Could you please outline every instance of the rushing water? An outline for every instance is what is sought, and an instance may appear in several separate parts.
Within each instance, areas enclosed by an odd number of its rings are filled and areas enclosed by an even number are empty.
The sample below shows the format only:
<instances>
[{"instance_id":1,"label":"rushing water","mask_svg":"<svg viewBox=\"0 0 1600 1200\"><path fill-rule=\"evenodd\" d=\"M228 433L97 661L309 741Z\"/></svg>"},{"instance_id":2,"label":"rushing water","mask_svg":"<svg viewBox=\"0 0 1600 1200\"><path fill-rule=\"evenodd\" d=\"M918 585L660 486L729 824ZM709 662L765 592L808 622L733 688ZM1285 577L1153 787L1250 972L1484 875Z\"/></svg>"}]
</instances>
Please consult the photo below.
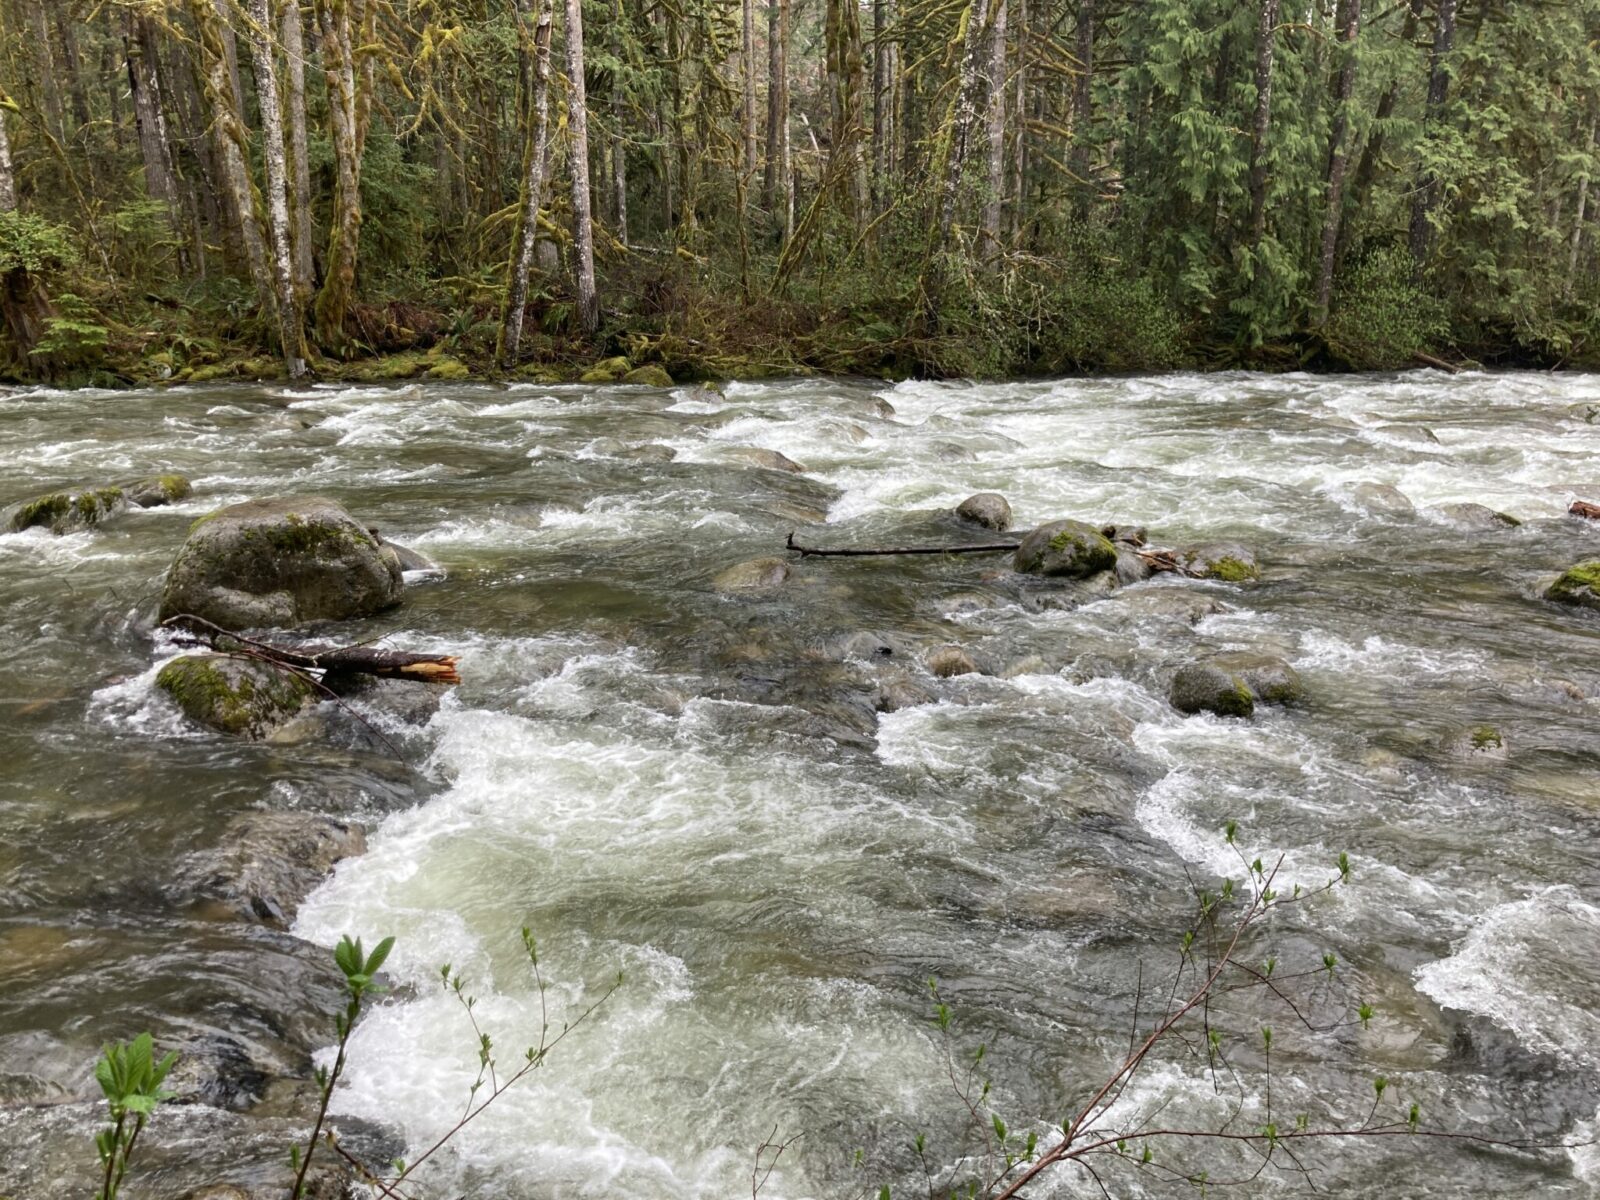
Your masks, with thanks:
<instances>
[{"instance_id":1,"label":"rushing water","mask_svg":"<svg viewBox=\"0 0 1600 1200\"><path fill-rule=\"evenodd\" d=\"M1250 950L1298 970L1337 955L1336 982L1295 984L1309 1008L1371 1002L1372 1026L1312 1037L1265 1001L1241 997L1215 1014L1241 1075L1260 1082L1259 1027L1273 1025L1272 1120L1364 1120L1378 1073L1390 1081L1379 1120L1419 1103L1425 1124L1548 1141L1591 1137L1600 1100L1600 617L1537 599L1549 574L1600 550L1600 530L1562 516L1572 497L1600 498L1600 378L1429 374L1356 378L1207 376L971 386L804 381L665 392L630 387L188 388L137 394L20 393L0 401L6 497L169 469L189 474L197 493L178 507L130 513L96 534L0 536L0 631L7 654L0 759L0 1098L77 1095L99 1042L152 1024L169 1039L227 1032L268 1040L319 1016L274 991L307 954L285 935L223 919L182 895L185 866L256 808L326 811L367 822L368 840L301 908L294 932L315 943L394 934L396 991L360 1027L336 1110L393 1126L414 1152L458 1118L477 1068L472 1027L437 975L444 962L464 976L506 1065L539 1036L541 999L519 947L524 925L538 936L552 1036L624 973L622 989L455 1142L438 1166L439 1195L679 1200L748 1195L758 1145L794 1139L760 1193L781 1200L919 1188L911 1138L923 1129L935 1163L964 1152L945 1056L984 1044L993 1105L1015 1131L1049 1134L1126 1051L1134 1009L1170 984L1190 883L1241 870L1221 828L1234 819L1247 855L1284 856L1280 885L1318 886L1347 850L1352 881L1281 918ZM464 680L423 727L371 714L421 773L416 793L375 738L247 747L191 731L154 692L148 621L161 576L190 520L226 502L291 491L327 493L449 572L352 634L460 651ZM1266 576L1251 588L1166 578L1097 596L1021 587L1001 557L807 559L774 591L725 596L709 582L730 563L780 552L786 533L829 546L962 538L939 512L978 489L1008 495L1020 526L1062 516L1144 524L1158 546L1230 538L1255 548ZM1600 1158L1583 1148L1534 1156L1392 1138L1321 1146L1306 1161L1342 1195L1594 1195ZM1164 699L1172 669L1195 654L1227 648L1282 655L1305 679L1305 704L1243 722L1177 715ZM1138 1076L1117 1110L1173 1125L1227 1122L1239 1091L1177 1046ZM964 645L988 673L935 680L920 658L947 643ZM1506 759L1462 758L1450 739L1481 723L1503 733ZM1475 501L1521 518L1520 528L1475 528L1434 508ZM1366 480L1395 485L1418 511L1368 512L1352 490ZM1188 1186L1112 1166L1112 1195L1185 1193ZM17 1175L45 1192L30 1124L12 1114ZM739 446L776 449L810 468L804 477L761 469L729 452ZM930 1024L929 976L957 1015L952 1043ZM1270 1169L1243 1190L1300 1194L1304 1179ZM1253 1084L1236 1128L1270 1119ZM1062 1172L1062 1194L1099 1195L1087 1174Z\"/></svg>"}]
</instances>

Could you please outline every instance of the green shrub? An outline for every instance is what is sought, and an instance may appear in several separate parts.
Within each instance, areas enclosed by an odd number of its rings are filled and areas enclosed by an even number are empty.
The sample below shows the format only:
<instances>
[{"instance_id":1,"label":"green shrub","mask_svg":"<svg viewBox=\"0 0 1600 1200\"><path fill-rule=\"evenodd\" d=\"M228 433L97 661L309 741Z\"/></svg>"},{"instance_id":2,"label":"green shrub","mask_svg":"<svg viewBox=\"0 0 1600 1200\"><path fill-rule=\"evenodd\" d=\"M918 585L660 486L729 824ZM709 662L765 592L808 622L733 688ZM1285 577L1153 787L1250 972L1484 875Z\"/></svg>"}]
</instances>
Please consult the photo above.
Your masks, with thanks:
<instances>
[{"instance_id":1,"label":"green shrub","mask_svg":"<svg viewBox=\"0 0 1600 1200\"><path fill-rule=\"evenodd\" d=\"M1335 294L1324 336L1333 352L1357 369L1394 369L1408 364L1415 354L1437 344L1449 331L1443 304L1422 290L1413 279L1413 259L1404 248L1397 245L1370 250L1346 275Z\"/></svg>"}]
</instances>

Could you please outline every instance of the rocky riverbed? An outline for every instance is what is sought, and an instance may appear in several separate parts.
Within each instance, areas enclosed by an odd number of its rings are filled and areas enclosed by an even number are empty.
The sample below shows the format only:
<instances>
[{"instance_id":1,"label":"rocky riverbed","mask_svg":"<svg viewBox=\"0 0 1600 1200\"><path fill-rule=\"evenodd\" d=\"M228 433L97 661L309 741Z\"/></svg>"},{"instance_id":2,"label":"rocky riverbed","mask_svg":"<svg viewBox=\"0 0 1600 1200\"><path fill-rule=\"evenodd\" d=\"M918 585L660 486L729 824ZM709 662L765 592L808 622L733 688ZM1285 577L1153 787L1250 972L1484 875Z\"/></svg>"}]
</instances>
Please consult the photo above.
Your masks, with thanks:
<instances>
[{"instance_id":1,"label":"rocky riverbed","mask_svg":"<svg viewBox=\"0 0 1600 1200\"><path fill-rule=\"evenodd\" d=\"M1309 886L1346 850L1357 867L1346 890L1284 925L1283 953L1335 954L1379 1013L1362 1039L1297 1046L1274 1086L1333 1110L1382 1072L1441 1121L1577 1139L1596 1119L1600 907L1594 585L1600 525L1565 515L1572 499L1600 497L1600 385L1580 376L1423 374L1396 378L1196 377L978 386L796 381L711 390L646 386L193 387L144 394L19 393L0 400L8 500L34 515L0 538L0 629L12 649L0 759L0 1193L20 1200L90 1187L95 1051L147 1027L183 1058L149 1134L149 1195L270 1194L310 1109L312 1057L328 1045L337 981L327 949L342 934L397 935L392 994L360 1030L337 1111L352 1148L379 1160L432 1140L473 1081L475 1036L437 980L441 963L467 974L504 1046L536 1038L540 998L521 961L520 928L539 936L549 1004L570 1018L624 971L624 989L439 1163L437 1185L482 1195L720 1196L749 1188L750 1156L772 1129L831 1131L789 1152L762 1195L814 1196L852 1187L848 1149L863 1144L887 1174L906 1169L903 1129L952 1127L940 1049L926 1022L930 974L990 1052L996 1095L1016 1128L1039 1127L1123 1042L1143 963L1156 971L1183 920L1187 878L1234 870L1225 822ZM295 692L272 722L205 728L157 682L190 647L155 621L198 605L223 623L294 626L326 639L460 655L461 687L406 684ZM225 595L191 570L217 510L311 496L342 506L361 559L342 609L236 574ZM1326 1179L1359 1196L1378 1178L1410 1195L1588 1193L1589 1154L1487 1155L1434 1146L1424 1155L1339 1147L1325 1155ZM1206 1077L1179 1057L1146 1076L1134 1101L1207 1119ZM1016 553L815 559L784 551L788 534L812 547L907 546L1016 539Z\"/></svg>"}]
</instances>

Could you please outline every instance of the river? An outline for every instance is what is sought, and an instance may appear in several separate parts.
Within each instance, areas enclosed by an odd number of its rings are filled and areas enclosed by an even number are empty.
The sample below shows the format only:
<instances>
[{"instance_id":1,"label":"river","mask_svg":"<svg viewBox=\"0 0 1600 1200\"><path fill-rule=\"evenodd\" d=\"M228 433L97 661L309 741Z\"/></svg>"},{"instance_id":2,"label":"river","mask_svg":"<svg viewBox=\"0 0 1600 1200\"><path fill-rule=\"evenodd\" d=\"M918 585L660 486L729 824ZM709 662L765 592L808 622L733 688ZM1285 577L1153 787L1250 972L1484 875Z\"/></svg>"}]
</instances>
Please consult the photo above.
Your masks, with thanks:
<instances>
[{"instance_id":1,"label":"river","mask_svg":"<svg viewBox=\"0 0 1600 1200\"><path fill-rule=\"evenodd\" d=\"M1127 1050L1134 1008L1169 985L1195 882L1242 871L1224 823L1248 856L1283 857L1279 887L1320 885L1347 851L1351 881L1278 917L1251 950L1298 971L1336 955L1335 979L1295 983L1309 1007L1374 1006L1372 1023L1314 1036L1258 996L1218 1007L1245 1093L1179 1044L1144 1068L1118 1106L1175 1125L1264 1124L1259 1026L1272 1026L1272 1119L1363 1122L1382 1074L1382 1117L1509 1138L1584 1141L1600 1107L1600 616L1540 600L1541 581L1600 550L1600 528L1563 516L1573 497L1600 500L1600 377L1427 373L1363 377L1208 375L975 385L806 380L676 389L436 384L399 388L213 386L126 393L18 392L0 399L6 499L169 469L189 475L196 493L178 506L129 513L95 533L0 535L0 631L6 651L0 770L0 1067L0 1193L50 1195L68 1154L32 1103L84 1096L84 1068L102 1042L151 1026L164 1041L237 1037L256 1047L326 1023L282 983L326 953L208 908L185 884L243 814L280 809L360 820L367 842L301 905L292 933L316 945L394 934L394 991L361 1024L334 1111L388 1126L413 1153L459 1117L477 1068L476 1037L438 969L460 972L506 1065L539 1036L541 997L520 950L523 926L537 937L550 1022L558 1031L623 975L622 987L438 1158L433 1195L702 1200L748 1194L758 1146L790 1141L759 1194L773 1200L922 1191L916 1132L937 1167L967 1152L945 1058L984 1045L991 1104L1015 1134L1050 1134ZM147 630L161 578L189 523L221 504L287 492L326 493L448 572L348 635L459 652L464 680L423 723L369 713L415 773L370 735L248 746L192 730L151 687L156 663L177 651ZM968 538L939 512L983 489L1008 496L1020 527L1059 517L1145 525L1156 546L1229 538L1255 549L1265 576L1254 586L1163 577L1102 595L1022 587L1000 557L805 559L772 591L724 595L710 581L732 563L781 552L786 534L835 547ZM1314 1148L1318 1184L1346 1196L1591 1196L1600 1192L1600 1156L1590 1147L1527 1156L1449 1141L1369 1138ZM1174 712L1165 691L1177 664L1218 649L1281 655L1304 679L1305 702L1243 722ZM1162 1175L1109 1164L1111 1195L1194 1194ZM963 645L986 672L936 679L919 664L930 648ZM1305 1179L1270 1167L1240 1191L1299 1196ZM753 466L732 447L775 449L809 469L802 476ZM1482 725L1499 731L1505 757L1466 753L1452 741ZM1513 515L1516 528L1438 511L1466 501ZM1364 482L1392 484L1416 507L1374 507ZM931 1023L930 976L955 1015L948 1038ZM1053 1183L1062 1195L1100 1195L1088 1175L1067 1169ZM203 1118L160 1110L148 1139Z\"/></svg>"}]
</instances>

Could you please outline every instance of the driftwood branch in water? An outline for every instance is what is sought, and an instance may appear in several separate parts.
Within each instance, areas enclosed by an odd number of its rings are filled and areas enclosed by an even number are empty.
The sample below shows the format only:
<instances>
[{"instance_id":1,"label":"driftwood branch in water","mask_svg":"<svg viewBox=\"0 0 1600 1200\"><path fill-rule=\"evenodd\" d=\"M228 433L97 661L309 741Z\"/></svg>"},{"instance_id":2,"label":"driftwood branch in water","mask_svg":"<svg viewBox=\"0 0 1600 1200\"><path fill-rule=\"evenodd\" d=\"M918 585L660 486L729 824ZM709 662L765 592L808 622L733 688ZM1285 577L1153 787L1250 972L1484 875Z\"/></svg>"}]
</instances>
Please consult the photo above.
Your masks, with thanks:
<instances>
[{"instance_id":1,"label":"driftwood branch in water","mask_svg":"<svg viewBox=\"0 0 1600 1200\"><path fill-rule=\"evenodd\" d=\"M1420 364L1444 371L1453 375L1461 373L1462 368L1447 361L1421 351L1415 351L1412 358Z\"/></svg>"},{"instance_id":2,"label":"driftwood branch in water","mask_svg":"<svg viewBox=\"0 0 1600 1200\"><path fill-rule=\"evenodd\" d=\"M831 557L852 557L1014 552L1021 546L1018 542L909 547L853 548L828 549L803 546L795 542L792 530L786 541L786 548L799 554L803 557L820 556Z\"/></svg>"},{"instance_id":3,"label":"driftwood branch in water","mask_svg":"<svg viewBox=\"0 0 1600 1200\"><path fill-rule=\"evenodd\" d=\"M313 644L282 645L243 636L191 615L179 614L162 623L194 635L198 641L221 653L230 653L228 643L254 657L297 671L313 670L367 674L373 676L452 685L460 683L456 656L383 649L364 645L336 646Z\"/></svg>"},{"instance_id":4,"label":"driftwood branch in water","mask_svg":"<svg viewBox=\"0 0 1600 1200\"><path fill-rule=\"evenodd\" d=\"M1569 507L1568 511L1569 515L1591 520L1600 520L1600 505L1582 500L1574 500Z\"/></svg>"},{"instance_id":5,"label":"driftwood branch in water","mask_svg":"<svg viewBox=\"0 0 1600 1200\"><path fill-rule=\"evenodd\" d=\"M786 540L786 548L805 557L859 557L882 556L933 555L1014 552L1019 548L1020 542L969 544L933 546L836 548L830 549L803 546L797 543L791 530ZM1128 545L1155 573L1170 572L1188 574L1177 560L1176 553L1168 550L1147 549Z\"/></svg>"}]
</instances>

